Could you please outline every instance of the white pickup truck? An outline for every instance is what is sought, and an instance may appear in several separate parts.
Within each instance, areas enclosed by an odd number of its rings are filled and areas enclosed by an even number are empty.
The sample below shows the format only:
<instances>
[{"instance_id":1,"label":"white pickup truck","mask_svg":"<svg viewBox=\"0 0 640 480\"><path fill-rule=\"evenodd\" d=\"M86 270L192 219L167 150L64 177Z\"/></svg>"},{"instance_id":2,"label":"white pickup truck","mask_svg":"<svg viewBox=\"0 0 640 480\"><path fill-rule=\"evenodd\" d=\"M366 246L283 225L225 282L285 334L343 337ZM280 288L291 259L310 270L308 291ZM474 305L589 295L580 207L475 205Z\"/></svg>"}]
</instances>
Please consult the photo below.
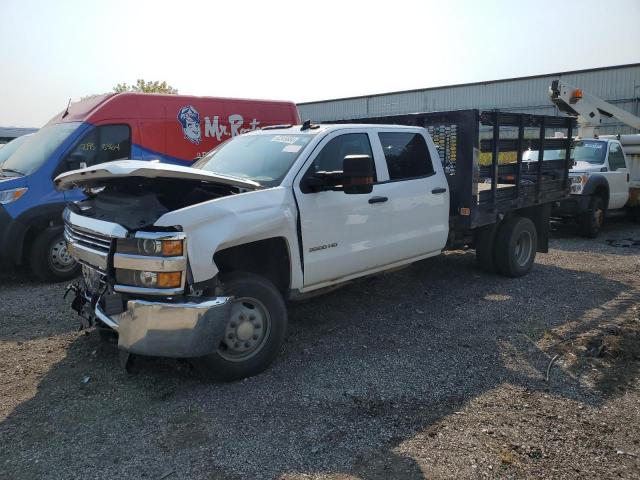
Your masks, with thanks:
<instances>
[{"instance_id":1,"label":"white pickup truck","mask_svg":"<svg viewBox=\"0 0 640 480\"><path fill-rule=\"evenodd\" d=\"M617 211L623 213L625 210L637 217L640 203L638 195L640 182L632 180L631 175L634 170L631 156L626 156L621 142L615 137L603 137L575 140L572 152L573 167L570 172L571 186L571 196L560 202L553 215L566 216L574 216L577 220L583 235L590 238L596 237L602 228L606 215ZM640 144L640 136L630 134L626 137L637 137Z\"/></svg>"},{"instance_id":2,"label":"white pickup truck","mask_svg":"<svg viewBox=\"0 0 640 480\"><path fill-rule=\"evenodd\" d=\"M265 369L279 352L287 326L286 301L318 293L349 281L437 255L447 248L475 248L480 267L514 277L528 273L538 251L546 251L550 205L568 193L567 165L559 165L558 178L544 174L539 185L500 185L497 162L489 183L480 178L477 160L479 150L478 125L485 121L498 127L523 118L471 111L411 118L408 122L457 135L457 140L437 147L425 128L413 126L350 124L270 127L233 138L203 157L192 168L151 162L123 160L62 174L55 181L58 189L85 188L88 199L68 206L64 213L65 233L70 253L83 265L83 281L72 287L76 294L72 306L83 318L84 324L117 331L119 348L133 354L192 358L214 376L228 380L254 375ZM455 173L445 175L442 162L456 162ZM524 122L538 122L534 116L526 116Z\"/></svg>"},{"instance_id":3,"label":"white pickup truck","mask_svg":"<svg viewBox=\"0 0 640 480\"><path fill-rule=\"evenodd\" d=\"M610 212L627 212L640 221L640 134L599 136L597 130L604 125L605 119L614 118L624 124L640 131L640 118L622 109L561 80L554 80L551 85L549 91L551 101L563 112L577 119L579 131L570 156L574 163L570 173L571 181L571 197L559 203L554 212L555 216L576 218L583 234L591 238L596 237L603 226L606 214Z\"/></svg>"},{"instance_id":4,"label":"white pickup truck","mask_svg":"<svg viewBox=\"0 0 640 480\"><path fill-rule=\"evenodd\" d=\"M640 135L624 135L619 138L615 136L603 136L595 138L575 139L570 154L570 159L573 165L569 173L571 188L570 196L556 203L552 211L552 216L567 219L575 219L583 236L594 239L603 227L606 216L616 213L627 213L640 220L640 160L637 156L624 154L627 147L633 152L640 148ZM565 150L551 150L545 152L544 161L564 159L566 154ZM538 150L528 150L523 153L523 164L535 163L538 158ZM622 143L627 142L626 148Z\"/></svg>"}]
</instances>

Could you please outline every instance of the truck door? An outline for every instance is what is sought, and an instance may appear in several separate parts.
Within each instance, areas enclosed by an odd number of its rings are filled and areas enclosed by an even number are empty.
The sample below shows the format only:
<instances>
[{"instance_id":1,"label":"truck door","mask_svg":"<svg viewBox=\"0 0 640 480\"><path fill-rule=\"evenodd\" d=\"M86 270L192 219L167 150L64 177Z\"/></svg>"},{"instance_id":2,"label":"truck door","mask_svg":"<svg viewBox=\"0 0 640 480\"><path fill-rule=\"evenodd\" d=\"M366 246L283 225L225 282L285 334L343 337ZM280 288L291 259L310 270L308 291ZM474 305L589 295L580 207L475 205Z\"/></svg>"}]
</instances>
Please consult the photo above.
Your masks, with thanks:
<instances>
[{"instance_id":1,"label":"truck door","mask_svg":"<svg viewBox=\"0 0 640 480\"><path fill-rule=\"evenodd\" d=\"M417 132L389 131L380 130L378 134L379 144L377 145L384 157L388 174L388 193L391 210L391 230L395 261L403 260L440 252L445 245L448 237L449 199L448 185L435 146L431 151L423 134Z\"/></svg>"},{"instance_id":2,"label":"truck door","mask_svg":"<svg viewBox=\"0 0 640 480\"><path fill-rule=\"evenodd\" d=\"M625 157L620 144L617 142L610 142L608 153L608 171L606 176L609 183L610 195L608 209L615 209L622 208L627 203L629 195L629 171L625 162Z\"/></svg>"},{"instance_id":3,"label":"truck door","mask_svg":"<svg viewBox=\"0 0 640 480\"><path fill-rule=\"evenodd\" d=\"M300 187L300 181L317 171L341 171L345 155L364 154L372 156L376 161L376 175L379 171L381 159L374 157L369 134L364 130L350 130L346 133L342 131L331 132L317 147L295 182L295 194L299 210L303 249L304 269L304 286L307 287L358 274L393 262L393 253L389 247L391 223L387 186L383 184L374 185L371 194L346 194L341 191L326 191L310 192Z\"/></svg>"}]
</instances>

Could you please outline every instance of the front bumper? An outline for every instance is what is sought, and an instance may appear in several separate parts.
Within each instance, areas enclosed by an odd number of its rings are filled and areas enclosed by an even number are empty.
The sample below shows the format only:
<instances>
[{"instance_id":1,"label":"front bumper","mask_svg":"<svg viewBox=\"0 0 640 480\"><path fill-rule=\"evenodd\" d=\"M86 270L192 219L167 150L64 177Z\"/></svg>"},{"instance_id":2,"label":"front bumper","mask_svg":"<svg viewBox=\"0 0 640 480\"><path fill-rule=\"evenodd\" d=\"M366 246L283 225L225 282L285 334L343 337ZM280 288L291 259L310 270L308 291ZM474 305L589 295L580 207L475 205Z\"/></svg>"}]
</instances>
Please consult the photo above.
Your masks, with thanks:
<instances>
[{"instance_id":1,"label":"front bumper","mask_svg":"<svg viewBox=\"0 0 640 480\"><path fill-rule=\"evenodd\" d=\"M119 335L118 347L133 354L180 358L198 357L217 351L225 331L230 312L232 297L205 298L200 302L171 303L141 300L129 300L125 311L117 315L107 316L98 303L95 308L95 318L117 331Z\"/></svg>"},{"instance_id":2,"label":"front bumper","mask_svg":"<svg viewBox=\"0 0 640 480\"><path fill-rule=\"evenodd\" d=\"M575 216L588 211L589 206L590 196L586 195L572 194L569 197L558 202L554 206L552 210L552 216L566 217L571 216Z\"/></svg>"}]
</instances>

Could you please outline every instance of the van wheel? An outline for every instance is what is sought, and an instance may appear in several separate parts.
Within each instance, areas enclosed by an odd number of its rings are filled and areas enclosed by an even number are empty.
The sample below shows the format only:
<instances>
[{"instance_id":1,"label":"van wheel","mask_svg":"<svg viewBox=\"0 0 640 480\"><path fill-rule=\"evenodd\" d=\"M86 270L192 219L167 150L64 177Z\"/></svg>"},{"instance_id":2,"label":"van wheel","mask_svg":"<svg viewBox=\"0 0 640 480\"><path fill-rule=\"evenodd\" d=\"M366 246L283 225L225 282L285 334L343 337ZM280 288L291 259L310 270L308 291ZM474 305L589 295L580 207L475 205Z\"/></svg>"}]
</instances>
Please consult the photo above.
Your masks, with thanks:
<instances>
[{"instance_id":1,"label":"van wheel","mask_svg":"<svg viewBox=\"0 0 640 480\"><path fill-rule=\"evenodd\" d=\"M211 378L226 381L231 381L255 375L266 369L272 362L279 352L285 337L287 325L287 311L283 297L271 281L258 275L247 273L232 273L222 278L224 294L235 297L232 304L230 317L225 329L224 337L216 353L193 360L204 375Z\"/></svg>"},{"instance_id":2,"label":"van wheel","mask_svg":"<svg viewBox=\"0 0 640 480\"><path fill-rule=\"evenodd\" d=\"M74 260L68 251L62 227L51 227L46 229L38 235L32 245L30 253L30 265L33 272L39 279L49 282L58 282L68 280L75 277L79 274L80 268L79 264Z\"/></svg>"},{"instance_id":3,"label":"van wheel","mask_svg":"<svg viewBox=\"0 0 640 480\"><path fill-rule=\"evenodd\" d=\"M601 196L591 196L588 209L579 219L580 228L582 235L588 238L596 238L604 225L605 213L604 201Z\"/></svg>"},{"instance_id":4,"label":"van wheel","mask_svg":"<svg viewBox=\"0 0 640 480\"><path fill-rule=\"evenodd\" d=\"M494 250L494 243L496 235L496 229L495 225L488 225L478 230L475 242L475 247L476 265L482 270L489 273L494 273L496 269Z\"/></svg>"},{"instance_id":5,"label":"van wheel","mask_svg":"<svg viewBox=\"0 0 640 480\"><path fill-rule=\"evenodd\" d=\"M517 216L504 221L500 227L496 236L495 247L495 256L497 268L502 275L513 277L519 277L524 275L530 271L534 262L537 250L537 232L535 226L531 220L527 218Z\"/></svg>"}]
</instances>

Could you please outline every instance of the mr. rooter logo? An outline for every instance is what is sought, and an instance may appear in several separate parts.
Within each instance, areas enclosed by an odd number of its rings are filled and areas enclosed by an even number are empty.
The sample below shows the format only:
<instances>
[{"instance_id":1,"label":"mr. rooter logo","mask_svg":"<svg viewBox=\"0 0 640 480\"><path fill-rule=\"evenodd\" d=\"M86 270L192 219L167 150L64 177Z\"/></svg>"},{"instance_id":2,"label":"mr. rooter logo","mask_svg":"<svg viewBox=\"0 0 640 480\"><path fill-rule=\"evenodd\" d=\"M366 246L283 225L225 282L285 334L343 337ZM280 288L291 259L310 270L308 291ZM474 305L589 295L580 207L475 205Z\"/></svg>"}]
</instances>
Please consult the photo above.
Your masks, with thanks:
<instances>
[{"instance_id":1,"label":"mr. rooter logo","mask_svg":"<svg viewBox=\"0 0 640 480\"><path fill-rule=\"evenodd\" d=\"M232 137L256 129L260 123L255 117L248 124L248 128L244 128L244 119L242 115L238 114L233 114L228 116L228 125L221 124L219 115L214 115L212 118L208 116L204 116L204 137L214 137L219 141L224 137ZM181 108L178 113L177 118L182 128L185 138L192 143L196 144L200 144L202 140L201 124L200 122L201 118L199 112L191 105L186 105Z\"/></svg>"}]
</instances>

